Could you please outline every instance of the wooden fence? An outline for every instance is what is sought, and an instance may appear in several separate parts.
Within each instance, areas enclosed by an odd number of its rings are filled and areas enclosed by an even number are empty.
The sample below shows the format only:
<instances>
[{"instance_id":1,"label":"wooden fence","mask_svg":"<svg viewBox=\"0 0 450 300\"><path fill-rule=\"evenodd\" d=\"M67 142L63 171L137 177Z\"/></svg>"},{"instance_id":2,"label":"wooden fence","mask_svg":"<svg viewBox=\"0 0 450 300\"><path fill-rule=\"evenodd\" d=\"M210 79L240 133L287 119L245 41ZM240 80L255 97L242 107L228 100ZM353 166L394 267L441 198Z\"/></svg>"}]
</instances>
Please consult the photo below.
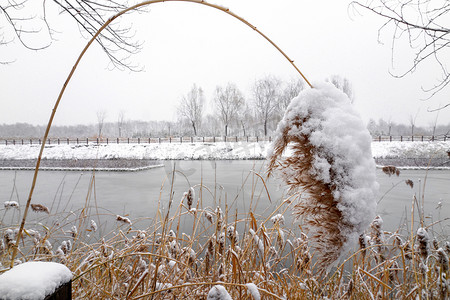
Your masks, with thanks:
<instances>
[{"instance_id":1,"label":"wooden fence","mask_svg":"<svg viewBox=\"0 0 450 300\"><path fill-rule=\"evenodd\" d=\"M257 136L253 137L247 136L241 137L237 136L229 137L231 136L226 137L166 137L134 138L48 138L45 145L75 144L143 144L166 143L206 143L229 142L259 142L272 141L272 137L261 137ZM0 140L0 144L7 145L39 145L42 143L42 139L34 138L24 139L4 138Z\"/></svg>"},{"instance_id":2,"label":"wooden fence","mask_svg":"<svg viewBox=\"0 0 450 300\"><path fill-rule=\"evenodd\" d=\"M223 137L166 137L134 138L49 138L46 144L49 145L72 144L142 144L165 143L206 143L229 142L272 142L272 137L244 136L241 137L237 136L227 137L221 136ZM430 142L437 141L445 141L449 140L450 136L444 135L437 136L373 136L373 142L391 142L398 141L402 142L419 141L426 141ZM42 139L34 138L25 139L7 138L0 139L0 144L7 145L39 145L42 143Z\"/></svg>"},{"instance_id":3,"label":"wooden fence","mask_svg":"<svg viewBox=\"0 0 450 300\"><path fill-rule=\"evenodd\" d=\"M449 140L450 136L445 135L429 136L419 136L413 135L415 136L374 136L373 139L374 142L392 142L396 141L405 142L412 142L419 141L424 142L445 141Z\"/></svg>"}]
</instances>

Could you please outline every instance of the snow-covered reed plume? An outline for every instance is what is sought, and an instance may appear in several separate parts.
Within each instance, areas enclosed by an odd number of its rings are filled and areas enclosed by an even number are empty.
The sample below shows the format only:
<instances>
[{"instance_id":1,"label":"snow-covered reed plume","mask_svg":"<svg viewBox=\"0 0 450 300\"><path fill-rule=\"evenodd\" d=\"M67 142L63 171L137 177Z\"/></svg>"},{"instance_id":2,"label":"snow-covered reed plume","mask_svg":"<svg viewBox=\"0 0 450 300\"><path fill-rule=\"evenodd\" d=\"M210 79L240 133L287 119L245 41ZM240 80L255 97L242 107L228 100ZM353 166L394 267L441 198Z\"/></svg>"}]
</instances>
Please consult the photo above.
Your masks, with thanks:
<instances>
[{"instance_id":1,"label":"snow-covered reed plume","mask_svg":"<svg viewBox=\"0 0 450 300\"><path fill-rule=\"evenodd\" d=\"M229 294L225 288L221 285L214 285L210 290L207 296L207 300L232 300L231 296Z\"/></svg>"},{"instance_id":2,"label":"snow-covered reed plume","mask_svg":"<svg viewBox=\"0 0 450 300\"><path fill-rule=\"evenodd\" d=\"M129 218L118 215L116 215L116 219L117 221L125 223L130 225L131 227L132 223L131 220Z\"/></svg>"},{"instance_id":3,"label":"snow-covered reed plume","mask_svg":"<svg viewBox=\"0 0 450 300\"><path fill-rule=\"evenodd\" d=\"M91 220L90 223L90 230L93 230L91 231L96 232L98 228L98 227L95 221L93 220Z\"/></svg>"},{"instance_id":4,"label":"snow-covered reed plume","mask_svg":"<svg viewBox=\"0 0 450 300\"><path fill-rule=\"evenodd\" d=\"M329 83L315 84L313 89L304 90L292 100L279 124L272 147L268 152L269 165L268 170L269 176L276 170L280 171L281 176L292 191L303 190L310 195L297 203L293 209L297 219L302 219L309 231L308 236L314 241L320 270L324 270L346 252L368 225L375 215L376 203L375 198L378 188L375 173L375 165L371 152L371 137L359 115L346 95Z\"/></svg>"},{"instance_id":5,"label":"snow-covered reed plume","mask_svg":"<svg viewBox=\"0 0 450 300\"><path fill-rule=\"evenodd\" d=\"M187 202L187 204L190 211L194 202L195 194L194 188L193 190L192 186L188 191L183 194L183 198L186 198Z\"/></svg>"},{"instance_id":6,"label":"snow-covered reed plume","mask_svg":"<svg viewBox=\"0 0 450 300\"><path fill-rule=\"evenodd\" d=\"M7 210L11 208L15 208L18 209L19 207L19 203L16 201L5 201L4 204L5 209Z\"/></svg>"},{"instance_id":7,"label":"snow-covered reed plume","mask_svg":"<svg viewBox=\"0 0 450 300\"><path fill-rule=\"evenodd\" d=\"M428 258L429 252L429 237L428 233L425 228L420 227L417 231L417 245L416 243L417 250L424 261Z\"/></svg>"}]
</instances>

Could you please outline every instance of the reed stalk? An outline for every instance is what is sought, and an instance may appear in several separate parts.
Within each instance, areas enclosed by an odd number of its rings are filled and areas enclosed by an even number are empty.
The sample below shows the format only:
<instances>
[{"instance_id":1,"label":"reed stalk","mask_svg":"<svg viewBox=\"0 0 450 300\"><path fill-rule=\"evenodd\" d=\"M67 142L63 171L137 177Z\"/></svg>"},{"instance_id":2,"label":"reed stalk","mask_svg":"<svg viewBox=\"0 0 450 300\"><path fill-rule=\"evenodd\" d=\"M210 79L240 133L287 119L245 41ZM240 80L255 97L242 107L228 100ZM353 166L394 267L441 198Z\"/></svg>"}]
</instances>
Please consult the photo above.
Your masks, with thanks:
<instances>
[{"instance_id":1,"label":"reed stalk","mask_svg":"<svg viewBox=\"0 0 450 300\"><path fill-rule=\"evenodd\" d=\"M289 62L311 88L313 87L291 58L274 42L267 36L245 19L230 11L229 9L216 4L209 3L202 0L151 0L139 3L121 11L109 18L97 31L88 42L78 57L63 86L56 101L48 122L39 153L29 194L16 241L16 246L14 246L12 257L13 257L12 262L13 262L17 254L17 246L22 236L28 212L31 202L33 193L36 183L40 165L43 153L51 126L58 107L66 89L81 60L86 52L102 31L107 27L115 20L121 16L142 7L158 3L169 2L187 2L207 6L221 11L237 19L255 31L279 51ZM14 263L11 263L10 268L12 268Z\"/></svg>"}]
</instances>

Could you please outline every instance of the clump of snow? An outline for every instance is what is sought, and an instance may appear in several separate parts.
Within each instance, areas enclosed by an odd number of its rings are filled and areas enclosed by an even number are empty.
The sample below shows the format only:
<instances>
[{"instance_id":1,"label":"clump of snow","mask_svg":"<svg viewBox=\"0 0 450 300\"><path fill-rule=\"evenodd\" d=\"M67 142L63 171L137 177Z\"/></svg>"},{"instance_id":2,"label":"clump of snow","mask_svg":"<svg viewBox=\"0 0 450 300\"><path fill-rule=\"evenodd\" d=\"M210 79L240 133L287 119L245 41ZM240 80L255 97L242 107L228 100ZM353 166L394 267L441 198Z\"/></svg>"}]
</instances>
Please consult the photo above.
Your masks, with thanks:
<instances>
[{"instance_id":1,"label":"clump of snow","mask_svg":"<svg viewBox=\"0 0 450 300\"><path fill-rule=\"evenodd\" d=\"M261 298L259 291L257 287L254 283L247 283L246 286L248 290L248 293L252 296L254 300L260 300Z\"/></svg>"},{"instance_id":2,"label":"clump of snow","mask_svg":"<svg viewBox=\"0 0 450 300\"><path fill-rule=\"evenodd\" d=\"M283 215L281 214L277 214L275 215L270 219L274 225L275 224L278 223L280 225L284 225L285 219Z\"/></svg>"},{"instance_id":3,"label":"clump of snow","mask_svg":"<svg viewBox=\"0 0 450 300\"><path fill-rule=\"evenodd\" d=\"M225 288L221 285L214 285L210 290L207 297L207 300L232 300L231 296L229 294Z\"/></svg>"},{"instance_id":4,"label":"clump of snow","mask_svg":"<svg viewBox=\"0 0 450 300\"><path fill-rule=\"evenodd\" d=\"M72 279L72 273L67 267L61 264L52 262L37 262L33 261L20 264L9 270L0 276L0 294L2 299L14 300L15 299L25 299L27 300L42 299L51 294L60 286L68 282Z\"/></svg>"}]
</instances>

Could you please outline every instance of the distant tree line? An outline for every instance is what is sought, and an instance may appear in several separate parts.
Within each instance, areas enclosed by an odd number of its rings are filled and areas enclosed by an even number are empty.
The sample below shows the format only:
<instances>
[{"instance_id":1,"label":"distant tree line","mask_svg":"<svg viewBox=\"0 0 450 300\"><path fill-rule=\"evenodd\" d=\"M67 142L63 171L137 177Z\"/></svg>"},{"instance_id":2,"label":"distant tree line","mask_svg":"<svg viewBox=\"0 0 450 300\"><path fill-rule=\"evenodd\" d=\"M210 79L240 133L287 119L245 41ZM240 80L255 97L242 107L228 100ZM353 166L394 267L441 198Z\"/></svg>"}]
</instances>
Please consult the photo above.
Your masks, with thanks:
<instances>
[{"instance_id":1,"label":"distant tree line","mask_svg":"<svg viewBox=\"0 0 450 300\"><path fill-rule=\"evenodd\" d=\"M435 122L431 123L427 126L417 126L415 122L415 118L410 118L409 124L403 124L394 122L391 120L386 120L381 118L377 121L370 119L367 125L367 127L372 136L440 136L444 135L449 136L450 134L450 123L446 125L437 125Z\"/></svg>"},{"instance_id":2,"label":"distant tree line","mask_svg":"<svg viewBox=\"0 0 450 300\"><path fill-rule=\"evenodd\" d=\"M145 121L127 120L125 112L121 110L112 122L106 110L98 110L96 123L88 125L52 126L49 137L73 138L90 137L128 137L132 138L145 137L194 136L267 136L272 134L291 100L305 88L305 84L299 80L283 81L274 76L267 76L255 81L252 87L250 95L246 97L239 89L235 83L229 83L224 86L217 86L208 101L213 110L207 114L205 109L207 100L201 87L193 84L190 90L179 99L176 114L176 119L172 121ZM399 124L389 120L369 120L368 129L373 136L384 135L429 135L450 134L450 124L437 126L437 121L427 127L420 127L415 124L418 115L410 117L410 124ZM44 136L45 126L35 126L25 123L17 123L12 125L0 124L0 137L17 138L27 138ZM355 97L351 84L347 79L340 76L330 76L327 80L343 91L353 103Z\"/></svg>"}]
</instances>

